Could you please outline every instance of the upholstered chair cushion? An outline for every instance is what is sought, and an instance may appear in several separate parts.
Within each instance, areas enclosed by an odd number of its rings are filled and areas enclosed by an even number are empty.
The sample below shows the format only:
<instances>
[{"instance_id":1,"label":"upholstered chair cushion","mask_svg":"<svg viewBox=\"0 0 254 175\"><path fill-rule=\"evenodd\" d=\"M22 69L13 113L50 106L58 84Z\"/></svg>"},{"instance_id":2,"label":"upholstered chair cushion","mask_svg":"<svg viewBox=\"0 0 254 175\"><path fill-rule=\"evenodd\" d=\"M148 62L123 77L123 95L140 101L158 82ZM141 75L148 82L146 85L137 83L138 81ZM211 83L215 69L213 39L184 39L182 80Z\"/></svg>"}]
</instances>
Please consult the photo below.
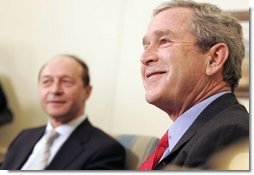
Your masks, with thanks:
<instances>
[{"instance_id":1,"label":"upholstered chair cushion","mask_svg":"<svg viewBox=\"0 0 254 175\"><path fill-rule=\"evenodd\" d=\"M123 135L118 135L114 137L125 147L126 151L126 169L130 170L134 170L137 169L138 166L143 163L143 162L153 151L156 147L157 143L159 140L158 138L151 136L131 135L127 135L121 134Z\"/></svg>"}]
</instances>

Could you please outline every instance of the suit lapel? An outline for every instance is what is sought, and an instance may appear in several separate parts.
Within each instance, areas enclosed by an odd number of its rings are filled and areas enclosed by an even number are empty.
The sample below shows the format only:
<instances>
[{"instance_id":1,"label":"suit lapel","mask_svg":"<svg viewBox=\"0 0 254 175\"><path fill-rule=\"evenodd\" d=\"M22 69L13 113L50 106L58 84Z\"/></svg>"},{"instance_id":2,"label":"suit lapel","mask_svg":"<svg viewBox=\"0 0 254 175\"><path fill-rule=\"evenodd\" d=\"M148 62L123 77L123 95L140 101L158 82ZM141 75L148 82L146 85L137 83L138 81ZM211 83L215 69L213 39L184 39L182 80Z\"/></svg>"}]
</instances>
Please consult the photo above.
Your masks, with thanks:
<instances>
[{"instance_id":1,"label":"suit lapel","mask_svg":"<svg viewBox=\"0 0 254 175\"><path fill-rule=\"evenodd\" d=\"M19 154L20 152L20 154L16 156L17 160L16 162L17 162L15 169L20 169L24 164L27 160L29 156L32 152L35 145L41 137L42 137L45 130L45 126L42 127L34 129L32 132L29 132L29 137L28 135L29 141L28 139L26 143L24 143L24 146L20 147Z\"/></svg>"},{"instance_id":2,"label":"suit lapel","mask_svg":"<svg viewBox=\"0 0 254 175\"><path fill-rule=\"evenodd\" d=\"M188 143L188 142L199 130L202 127L210 120L219 112L231 105L234 104L238 104L238 103L234 94L230 93L227 93L218 98L205 108L204 110L197 118L179 141L175 146L170 153L164 160L166 162L167 162L171 159L171 155L172 155L184 146L184 144Z\"/></svg>"},{"instance_id":3,"label":"suit lapel","mask_svg":"<svg viewBox=\"0 0 254 175\"><path fill-rule=\"evenodd\" d=\"M68 165L74 161L86 147L86 143L89 141L92 129L91 130L92 127L87 118L86 120L79 125L73 132L65 142L55 156L49 165L46 169L67 169Z\"/></svg>"}]
</instances>

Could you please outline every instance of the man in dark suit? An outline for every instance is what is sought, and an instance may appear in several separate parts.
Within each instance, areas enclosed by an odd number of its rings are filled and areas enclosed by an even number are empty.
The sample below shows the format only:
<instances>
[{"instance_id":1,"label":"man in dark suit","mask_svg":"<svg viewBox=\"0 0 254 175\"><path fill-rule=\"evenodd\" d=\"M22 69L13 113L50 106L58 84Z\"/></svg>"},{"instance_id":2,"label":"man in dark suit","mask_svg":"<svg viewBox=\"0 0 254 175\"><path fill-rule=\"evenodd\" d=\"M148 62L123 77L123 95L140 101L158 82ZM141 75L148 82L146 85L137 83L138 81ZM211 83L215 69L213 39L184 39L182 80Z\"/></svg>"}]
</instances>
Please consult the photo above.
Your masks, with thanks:
<instances>
[{"instance_id":1,"label":"man in dark suit","mask_svg":"<svg viewBox=\"0 0 254 175\"><path fill-rule=\"evenodd\" d=\"M202 3L197 3L189 0L172 0L174 1L164 3L154 10L153 17L148 27L147 32L143 39L144 50L141 59L141 71L143 82L146 92L146 101L165 111L174 122L169 128L159 144L157 150L137 169L142 170L165 169L178 169L187 168L204 169L209 167L209 160L216 153L231 145L249 137L249 115L244 106L239 104L235 96L234 91L237 86L241 77L241 64L245 54L242 31L241 26L236 19L224 13L214 5Z\"/></svg>"},{"instance_id":2,"label":"man in dark suit","mask_svg":"<svg viewBox=\"0 0 254 175\"><path fill-rule=\"evenodd\" d=\"M8 103L5 95L3 90L1 86L1 83L0 85L0 126L10 122L13 120L13 116L11 111L8 107Z\"/></svg>"},{"instance_id":3,"label":"man in dark suit","mask_svg":"<svg viewBox=\"0 0 254 175\"><path fill-rule=\"evenodd\" d=\"M46 126L39 127L22 131L14 140L10 145L1 169L14 170L39 170L43 169L50 170L109 170L124 169L125 157L125 152L123 147L114 139L99 129L92 126L87 117L84 106L91 93L92 88L90 84L89 74L87 65L77 57L72 55L60 55L55 57L43 66L39 74L40 99L42 107L49 116L49 120ZM54 136L47 139L52 131ZM43 155L41 153L43 149ZM40 159L40 162L36 162Z\"/></svg>"}]
</instances>

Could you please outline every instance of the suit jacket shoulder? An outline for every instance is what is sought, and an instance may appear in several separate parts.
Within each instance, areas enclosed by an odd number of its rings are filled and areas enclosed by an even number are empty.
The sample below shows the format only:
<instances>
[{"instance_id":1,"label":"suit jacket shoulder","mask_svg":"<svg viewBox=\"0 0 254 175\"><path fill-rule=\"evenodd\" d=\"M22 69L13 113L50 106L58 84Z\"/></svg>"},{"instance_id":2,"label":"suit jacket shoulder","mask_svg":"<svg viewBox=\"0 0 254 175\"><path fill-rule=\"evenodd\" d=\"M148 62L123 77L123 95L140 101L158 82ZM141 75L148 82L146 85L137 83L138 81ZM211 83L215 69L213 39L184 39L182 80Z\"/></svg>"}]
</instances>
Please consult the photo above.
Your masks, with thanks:
<instances>
[{"instance_id":1,"label":"suit jacket shoulder","mask_svg":"<svg viewBox=\"0 0 254 175\"><path fill-rule=\"evenodd\" d=\"M46 169L51 170L82 170L95 169L99 170L102 169L124 169L125 157L125 151L123 147L118 142L101 130L97 128L92 126L88 119L87 119L78 126L64 143ZM46 127L44 126L36 128L29 129L22 131L14 140L10 145L2 166L1 169L12 170L16 170L21 168L28 158L32 151L35 144L42 136Z\"/></svg>"},{"instance_id":2,"label":"suit jacket shoulder","mask_svg":"<svg viewBox=\"0 0 254 175\"><path fill-rule=\"evenodd\" d=\"M42 137L45 129L45 126L42 126L42 127L27 129L24 130L19 133L9 146L2 165L1 168L1 169L10 170L16 170L21 168L24 163L25 163L29 156L32 152L33 148L38 140Z\"/></svg>"},{"instance_id":3,"label":"suit jacket shoulder","mask_svg":"<svg viewBox=\"0 0 254 175\"><path fill-rule=\"evenodd\" d=\"M210 104L198 117L191 126L186 132L176 145L168 156L160 163L158 167L159 169L164 167L167 165L175 165L179 167L197 167L201 168L207 166L207 164L212 155L228 146L237 142L245 138L249 138L249 115L247 111L244 106L240 105L237 101L234 95L230 93L231 94L226 94L220 97Z\"/></svg>"},{"instance_id":4,"label":"suit jacket shoulder","mask_svg":"<svg viewBox=\"0 0 254 175\"><path fill-rule=\"evenodd\" d=\"M48 169L65 169L74 170L78 169L85 170L124 169L125 159L125 150L122 145L110 136L101 130L91 125L91 123L87 119L83 122L77 128L66 141L47 168Z\"/></svg>"}]
</instances>

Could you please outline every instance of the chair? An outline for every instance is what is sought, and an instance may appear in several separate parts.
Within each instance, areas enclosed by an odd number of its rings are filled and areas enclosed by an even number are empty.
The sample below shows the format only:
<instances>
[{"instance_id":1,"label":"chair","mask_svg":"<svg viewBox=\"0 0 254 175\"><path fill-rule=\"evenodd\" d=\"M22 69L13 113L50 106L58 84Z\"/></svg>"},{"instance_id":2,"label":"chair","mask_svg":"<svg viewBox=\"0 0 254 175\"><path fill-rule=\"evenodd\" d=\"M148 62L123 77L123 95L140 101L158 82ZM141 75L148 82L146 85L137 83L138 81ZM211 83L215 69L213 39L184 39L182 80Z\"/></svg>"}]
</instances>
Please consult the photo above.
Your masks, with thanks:
<instances>
[{"instance_id":1,"label":"chair","mask_svg":"<svg viewBox=\"0 0 254 175\"><path fill-rule=\"evenodd\" d=\"M152 136L132 135L123 134L121 135L116 135L115 138L123 145L126 150L126 164L125 166L127 170L133 170L137 169L138 166L143 163L144 160L153 152L156 147L159 140L158 138Z\"/></svg>"}]
</instances>

